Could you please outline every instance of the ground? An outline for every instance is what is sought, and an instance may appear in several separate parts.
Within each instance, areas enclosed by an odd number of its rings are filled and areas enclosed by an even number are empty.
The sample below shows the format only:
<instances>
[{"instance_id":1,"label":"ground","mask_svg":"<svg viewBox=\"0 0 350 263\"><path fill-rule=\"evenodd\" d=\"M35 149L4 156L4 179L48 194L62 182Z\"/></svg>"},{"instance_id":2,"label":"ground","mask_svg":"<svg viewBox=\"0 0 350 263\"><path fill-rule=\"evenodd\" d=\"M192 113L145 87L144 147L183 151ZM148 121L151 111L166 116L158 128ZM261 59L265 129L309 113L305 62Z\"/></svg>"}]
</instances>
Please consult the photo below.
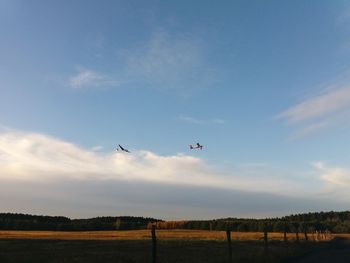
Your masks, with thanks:
<instances>
[{"instance_id":1,"label":"ground","mask_svg":"<svg viewBox=\"0 0 350 263\"><path fill-rule=\"evenodd\" d=\"M295 263L320 263L324 262L341 263L346 263L350 262L350 239L343 237L335 237L332 241L330 245L330 246L325 249L319 250L317 250L306 256L300 259L295 261Z\"/></svg>"},{"instance_id":2,"label":"ground","mask_svg":"<svg viewBox=\"0 0 350 263\"><path fill-rule=\"evenodd\" d=\"M70 262L74 263L113 262L123 263L152 262L152 244L149 230L141 231L113 231L79 232L15 231L0 231L0 262L4 263L9 262L46 262L53 263ZM282 233L268 234L271 239L267 249L262 239L263 233L240 233L232 232L232 248L233 262L252 262L256 263L263 262L287 262L291 263L316 262L329 262L330 256L332 263L339 262L350 262L350 261L334 261L342 258L342 256L331 256L337 253L348 257L350 243L346 237L337 237L331 242L327 241L317 242L312 241L306 242L301 239L299 243L292 239L293 235L289 236L290 242L282 242ZM193 263L206 262L211 263L228 262L228 245L225 239L225 232L217 231L157 231L157 263L184 263L189 262ZM329 261L321 261L325 259Z\"/></svg>"}]
</instances>

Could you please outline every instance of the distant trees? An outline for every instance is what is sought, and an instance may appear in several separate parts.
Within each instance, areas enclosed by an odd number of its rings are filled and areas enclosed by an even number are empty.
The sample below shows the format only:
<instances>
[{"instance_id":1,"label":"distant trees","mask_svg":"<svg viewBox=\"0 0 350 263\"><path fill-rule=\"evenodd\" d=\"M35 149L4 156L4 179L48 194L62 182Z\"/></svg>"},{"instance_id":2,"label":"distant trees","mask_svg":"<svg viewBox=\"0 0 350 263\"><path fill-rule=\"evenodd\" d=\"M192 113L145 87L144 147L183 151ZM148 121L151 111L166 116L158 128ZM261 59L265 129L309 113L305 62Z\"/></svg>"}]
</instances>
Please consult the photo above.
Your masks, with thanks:
<instances>
[{"instance_id":1,"label":"distant trees","mask_svg":"<svg viewBox=\"0 0 350 263\"><path fill-rule=\"evenodd\" d=\"M136 217L127 216L119 217L99 217L87 219L70 219L66 217L60 217L44 216L8 213L0 213L0 230L37 230L72 231L80 231L103 230L112 230L119 229L117 230L136 229L146 229L149 222L156 222L161 220L152 218Z\"/></svg>"},{"instance_id":2,"label":"distant trees","mask_svg":"<svg viewBox=\"0 0 350 263\"><path fill-rule=\"evenodd\" d=\"M227 218L212 220L167 221L151 218L125 216L117 217L99 217L87 219L72 219L60 216L44 216L20 214L8 213L0 213L0 230L50 230L73 231L112 230L144 229L151 228L152 224L155 224L157 229L187 229L210 230L219 230L224 231L227 226L233 231L252 232L263 232L265 222L268 226L270 232L292 232L300 234L307 238L307 234L315 231L322 232L328 230L335 233L350 233L350 211L338 212L329 212L309 213L286 216L281 218L253 219Z\"/></svg>"},{"instance_id":3,"label":"distant trees","mask_svg":"<svg viewBox=\"0 0 350 263\"><path fill-rule=\"evenodd\" d=\"M185 227L186 221L159 221L155 222L152 222L148 223L147 228L150 229L152 228L152 225L155 225L157 229L184 229Z\"/></svg>"},{"instance_id":4,"label":"distant trees","mask_svg":"<svg viewBox=\"0 0 350 263\"><path fill-rule=\"evenodd\" d=\"M178 228L183 229L214 230L219 230L224 231L228 225L232 231L249 232L263 232L265 223L267 224L270 232L281 232L285 233L285 238L287 241L287 232L294 232L296 236L296 240L300 238L300 234L304 236L304 239L308 239L308 233L315 232L313 231L323 232L327 230L336 233L350 233L350 211L338 212L331 211L331 212L308 213L292 215L279 218L257 219L226 218L213 220L201 220L179 221L160 222L155 225L159 229L174 229Z\"/></svg>"}]
</instances>

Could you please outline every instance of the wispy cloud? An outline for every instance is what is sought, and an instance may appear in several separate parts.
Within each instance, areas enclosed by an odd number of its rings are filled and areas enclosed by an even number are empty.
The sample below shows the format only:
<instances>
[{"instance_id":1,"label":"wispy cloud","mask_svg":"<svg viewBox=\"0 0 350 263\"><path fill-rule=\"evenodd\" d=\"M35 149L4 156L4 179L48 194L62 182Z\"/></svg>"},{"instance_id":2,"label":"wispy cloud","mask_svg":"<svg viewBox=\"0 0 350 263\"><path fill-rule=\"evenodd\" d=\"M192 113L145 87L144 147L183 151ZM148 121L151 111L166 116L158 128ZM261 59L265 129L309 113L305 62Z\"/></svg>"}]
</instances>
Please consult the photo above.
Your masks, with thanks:
<instances>
[{"instance_id":1,"label":"wispy cloud","mask_svg":"<svg viewBox=\"0 0 350 263\"><path fill-rule=\"evenodd\" d=\"M77 89L87 87L123 86L134 87L150 88L163 91L174 91L183 96L191 95L195 91L206 89L218 82L218 71L208 62L208 50L206 47L205 41L194 33L170 33L165 30L156 30L147 38L143 41L132 47L115 51L117 55L115 69L112 74L103 74L90 69L79 69L77 74L70 77L68 81L70 86Z\"/></svg>"},{"instance_id":2,"label":"wispy cloud","mask_svg":"<svg viewBox=\"0 0 350 263\"><path fill-rule=\"evenodd\" d=\"M314 94L279 113L276 117L283 120L288 124L296 128L296 131L292 134L291 139L299 139L329 128L336 128L347 123L350 116L350 72L348 68L342 72L338 77L324 83L322 89L318 89ZM348 27L350 20L350 9L345 7L335 20L335 25L339 27L341 31L348 33ZM339 52L349 51L349 41L345 40L341 44Z\"/></svg>"},{"instance_id":3,"label":"wispy cloud","mask_svg":"<svg viewBox=\"0 0 350 263\"><path fill-rule=\"evenodd\" d=\"M214 68L209 67L207 60L207 55L205 49L205 42L199 37L197 37L193 34L171 34L163 30L158 30L151 35L150 39L146 41L143 45L123 51L121 56L124 58L126 65L125 77L126 81L137 82L153 88L160 89L189 91L193 90L206 88L212 84L215 78Z\"/></svg>"},{"instance_id":4,"label":"wispy cloud","mask_svg":"<svg viewBox=\"0 0 350 263\"><path fill-rule=\"evenodd\" d=\"M330 115L346 109L350 109L350 85L346 85L346 86L334 89L327 90L320 94L315 95L315 96L296 105L289 108L278 115L279 119L280 118L286 119L288 122L293 123L311 120L318 119L326 117Z\"/></svg>"},{"instance_id":5,"label":"wispy cloud","mask_svg":"<svg viewBox=\"0 0 350 263\"><path fill-rule=\"evenodd\" d=\"M108 76L98 73L95 71L88 69L79 69L77 74L69 78L69 86L73 88L78 89L89 87L109 87L118 86L119 82L116 80Z\"/></svg>"},{"instance_id":6,"label":"wispy cloud","mask_svg":"<svg viewBox=\"0 0 350 263\"><path fill-rule=\"evenodd\" d=\"M205 119L199 119L184 115L181 115L177 118L181 121L193 124L203 125L208 124L225 124L225 120L219 118Z\"/></svg>"},{"instance_id":7,"label":"wispy cloud","mask_svg":"<svg viewBox=\"0 0 350 263\"><path fill-rule=\"evenodd\" d=\"M329 121L328 120L324 120L326 121L317 122L304 125L295 131L289 138L291 141L300 139L311 135L318 132L318 131L328 127L331 125Z\"/></svg>"},{"instance_id":8,"label":"wispy cloud","mask_svg":"<svg viewBox=\"0 0 350 263\"><path fill-rule=\"evenodd\" d=\"M336 83L319 92L297 104L288 108L276 116L277 119L285 120L288 124L297 128L297 130L291 137L292 139L296 139L310 135L320 130L341 125L350 117L350 86L349 82L346 81L342 83Z\"/></svg>"}]
</instances>

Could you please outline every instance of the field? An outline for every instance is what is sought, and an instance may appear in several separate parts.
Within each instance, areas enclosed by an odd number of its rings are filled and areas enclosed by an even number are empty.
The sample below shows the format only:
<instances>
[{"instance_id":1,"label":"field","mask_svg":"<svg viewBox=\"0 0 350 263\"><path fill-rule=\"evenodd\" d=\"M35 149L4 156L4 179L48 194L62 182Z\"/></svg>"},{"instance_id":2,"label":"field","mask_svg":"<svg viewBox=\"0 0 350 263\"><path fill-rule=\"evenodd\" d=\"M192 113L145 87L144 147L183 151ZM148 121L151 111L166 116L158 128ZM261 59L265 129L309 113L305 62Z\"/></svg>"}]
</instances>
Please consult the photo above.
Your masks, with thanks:
<instances>
[{"instance_id":1,"label":"field","mask_svg":"<svg viewBox=\"0 0 350 263\"><path fill-rule=\"evenodd\" d=\"M111 231L77 232L31 231L0 231L0 262L49 262L53 263L60 262L117 262L122 263L145 262L151 262L151 235L149 230L141 230L139 231ZM210 262L214 263L227 262L228 256L228 249L225 232L219 231L197 231L175 230L157 230L157 262L179 263L194 262ZM264 233L242 233L232 232L232 240L233 262L292 262L303 255L328 247L330 242L296 242L292 240L296 235L289 234L290 243L281 242L283 238L283 233L269 233L270 242L266 251L262 239Z\"/></svg>"},{"instance_id":2,"label":"field","mask_svg":"<svg viewBox=\"0 0 350 263\"><path fill-rule=\"evenodd\" d=\"M151 230L131 230L129 231L84 231L74 232L52 231L0 231L0 239L39 239L62 240L147 240L151 239ZM185 230L157 230L156 234L158 238L156 239L169 241L173 240L182 241L196 240L207 241L226 241L226 232L224 231ZM263 239L263 233L257 232L232 232L231 236L232 240L251 241L258 241ZM276 241L283 241L283 233L269 233L268 236L269 240ZM288 240L294 241L297 236L293 233L287 233ZM299 234L300 239L303 240L304 236L305 235ZM309 239L313 239L313 235L309 235Z\"/></svg>"}]
</instances>

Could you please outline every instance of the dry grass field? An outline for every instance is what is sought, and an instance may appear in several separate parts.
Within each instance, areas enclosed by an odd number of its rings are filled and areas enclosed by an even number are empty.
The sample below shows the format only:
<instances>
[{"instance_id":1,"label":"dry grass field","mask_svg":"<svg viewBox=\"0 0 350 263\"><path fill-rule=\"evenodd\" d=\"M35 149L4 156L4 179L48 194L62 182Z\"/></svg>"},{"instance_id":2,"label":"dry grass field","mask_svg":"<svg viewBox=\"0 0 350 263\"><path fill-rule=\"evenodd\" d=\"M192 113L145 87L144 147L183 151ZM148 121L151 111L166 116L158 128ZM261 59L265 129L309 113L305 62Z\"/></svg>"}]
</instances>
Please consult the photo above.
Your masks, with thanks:
<instances>
[{"instance_id":1,"label":"dry grass field","mask_svg":"<svg viewBox=\"0 0 350 263\"><path fill-rule=\"evenodd\" d=\"M0 239L39 239L62 240L146 240L151 239L151 230L132 230L130 231L84 231L74 232L52 231L0 231ZM224 231L185 230L157 230L156 234L158 240L192 240L215 241L222 241L226 240L226 232ZM232 240L251 241L258 241L263 239L263 233L259 232L232 232L231 235ZM283 241L283 233L269 233L268 236L269 240L279 241ZM288 240L295 240L297 236L293 233L288 233ZM300 241L304 239L304 234L299 234ZM309 239L313 240L313 236L309 234Z\"/></svg>"},{"instance_id":2,"label":"dry grass field","mask_svg":"<svg viewBox=\"0 0 350 263\"><path fill-rule=\"evenodd\" d=\"M350 234L333 234L333 237L341 238L350 239Z\"/></svg>"},{"instance_id":3,"label":"dry grass field","mask_svg":"<svg viewBox=\"0 0 350 263\"><path fill-rule=\"evenodd\" d=\"M141 230L137 231L110 231L76 232L32 231L0 231L0 263L12 263L21 262L25 263L36 262L61 263L65 262L80 263L110 262L125 263L151 262L152 243L150 230ZM227 262L228 250L226 239L226 233L222 231L165 230L157 230L157 263L204 263L214 263ZM330 246L330 242L294 242L295 234L290 234L288 243L282 242L283 233L269 233L269 243L268 250L264 250L263 233L242 233L232 232L232 240L233 262L238 263L248 262L263 263L295 262L302 256L322 250Z\"/></svg>"}]
</instances>

